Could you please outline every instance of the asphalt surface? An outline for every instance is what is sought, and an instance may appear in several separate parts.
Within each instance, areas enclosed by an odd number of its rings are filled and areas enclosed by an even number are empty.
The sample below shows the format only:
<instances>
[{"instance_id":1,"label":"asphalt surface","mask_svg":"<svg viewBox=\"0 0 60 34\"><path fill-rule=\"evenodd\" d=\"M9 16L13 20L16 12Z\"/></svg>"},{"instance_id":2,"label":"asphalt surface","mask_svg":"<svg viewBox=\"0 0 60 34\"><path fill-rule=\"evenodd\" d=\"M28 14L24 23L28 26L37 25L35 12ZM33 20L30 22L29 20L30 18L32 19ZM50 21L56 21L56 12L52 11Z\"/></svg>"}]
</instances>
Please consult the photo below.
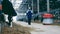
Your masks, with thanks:
<instances>
[{"instance_id":1,"label":"asphalt surface","mask_svg":"<svg viewBox=\"0 0 60 34\"><path fill-rule=\"evenodd\" d=\"M27 22L15 21L14 21L16 24L21 25L25 27L30 27L34 29L35 30L30 31L31 34L60 34L60 26L54 25L45 25L38 23L31 23L31 25L27 25L29 24Z\"/></svg>"}]
</instances>

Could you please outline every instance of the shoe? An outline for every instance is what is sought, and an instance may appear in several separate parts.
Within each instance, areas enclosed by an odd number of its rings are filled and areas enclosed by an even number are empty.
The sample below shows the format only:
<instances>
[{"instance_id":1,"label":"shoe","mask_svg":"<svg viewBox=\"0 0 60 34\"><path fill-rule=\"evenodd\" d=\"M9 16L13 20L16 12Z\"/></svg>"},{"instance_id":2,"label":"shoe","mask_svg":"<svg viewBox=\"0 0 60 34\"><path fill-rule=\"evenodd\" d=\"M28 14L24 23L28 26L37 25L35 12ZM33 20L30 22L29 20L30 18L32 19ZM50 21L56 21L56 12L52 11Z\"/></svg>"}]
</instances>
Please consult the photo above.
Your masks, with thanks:
<instances>
[{"instance_id":1,"label":"shoe","mask_svg":"<svg viewBox=\"0 0 60 34\"><path fill-rule=\"evenodd\" d=\"M30 25L32 24L27 24Z\"/></svg>"},{"instance_id":2,"label":"shoe","mask_svg":"<svg viewBox=\"0 0 60 34\"><path fill-rule=\"evenodd\" d=\"M8 22L4 22L8 25L10 23Z\"/></svg>"}]
</instances>

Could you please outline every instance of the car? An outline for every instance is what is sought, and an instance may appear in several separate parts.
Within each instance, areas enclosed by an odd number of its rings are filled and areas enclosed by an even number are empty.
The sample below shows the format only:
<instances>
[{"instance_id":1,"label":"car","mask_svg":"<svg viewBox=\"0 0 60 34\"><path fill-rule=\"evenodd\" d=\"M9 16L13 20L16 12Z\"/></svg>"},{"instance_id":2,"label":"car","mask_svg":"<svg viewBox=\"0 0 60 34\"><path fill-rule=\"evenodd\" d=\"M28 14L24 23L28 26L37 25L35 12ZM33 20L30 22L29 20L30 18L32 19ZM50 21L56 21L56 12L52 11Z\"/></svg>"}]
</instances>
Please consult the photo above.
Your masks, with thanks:
<instances>
[{"instance_id":1,"label":"car","mask_svg":"<svg viewBox=\"0 0 60 34\"><path fill-rule=\"evenodd\" d=\"M50 13L54 15L54 19L60 19L60 10L58 9L54 9L56 10L51 10Z\"/></svg>"},{"instance_id":2,"label":"car","mask_svg":"<svg viewBox=\"0 0 60 34\"><path fill-rule=\"evenodd\" d=\"M27 18L26 13L20 13L18 14L17 15L17 19L16 17L17 21L27 21Z\"/></svg>"},{"instance_id":3,"label":"car","mask_svg":"<svg viewBox=\"0 0 60 34\"><path fill-rule=\"evenodd\" d=\"M33 14L32 18L34 21L37 20L41 20L44 13L48 13L46 12L38 12L40 13Z\"/></svg>"}]
</instances>

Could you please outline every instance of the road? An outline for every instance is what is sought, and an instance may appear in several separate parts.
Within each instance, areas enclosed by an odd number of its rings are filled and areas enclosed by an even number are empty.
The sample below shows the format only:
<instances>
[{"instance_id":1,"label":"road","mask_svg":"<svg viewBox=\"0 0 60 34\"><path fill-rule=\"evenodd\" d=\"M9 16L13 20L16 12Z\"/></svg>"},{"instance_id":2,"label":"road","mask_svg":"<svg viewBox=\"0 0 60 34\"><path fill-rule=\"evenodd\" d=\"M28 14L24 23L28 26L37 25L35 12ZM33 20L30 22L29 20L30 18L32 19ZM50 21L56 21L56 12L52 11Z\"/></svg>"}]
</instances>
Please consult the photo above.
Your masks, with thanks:
<instances>
[{"instance_id":1,"label":"road","mask_svg":"<svg viewBox=\"0 0 60 34\"><path fill-rule=\"evenodd\" d=\"M35 29L33 31L29 31L32 33L30 34L60 34L60 26L52 25L46 25L35 23L30 24L32 25L28 25L28 23L19 21L17 21L14 23L21 25L25 27L30 27Z\"/></svg>"}]
</instances>

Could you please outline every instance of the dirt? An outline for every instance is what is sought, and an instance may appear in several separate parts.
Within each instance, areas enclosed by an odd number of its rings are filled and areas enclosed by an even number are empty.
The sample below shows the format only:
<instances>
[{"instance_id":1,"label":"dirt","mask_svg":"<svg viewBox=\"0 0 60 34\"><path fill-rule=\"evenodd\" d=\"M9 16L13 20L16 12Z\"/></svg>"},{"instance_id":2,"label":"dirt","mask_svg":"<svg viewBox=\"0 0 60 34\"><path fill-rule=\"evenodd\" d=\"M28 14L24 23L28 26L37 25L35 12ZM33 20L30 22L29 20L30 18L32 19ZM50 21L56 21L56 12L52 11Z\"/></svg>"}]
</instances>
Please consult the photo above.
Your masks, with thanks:
<instances>
[{"instance_id":1,"label":"dirt","mask_svg":"<svg viewBox=\"0 0 60 34\"><path fill-rule=\"evenodd\" d=\"M29 31L30 28L26 27L24 27L20 25L13 24L13 27L4 26L2 29L2 33L0 34L31 34Z\"/></svg>"}]
</instances>

